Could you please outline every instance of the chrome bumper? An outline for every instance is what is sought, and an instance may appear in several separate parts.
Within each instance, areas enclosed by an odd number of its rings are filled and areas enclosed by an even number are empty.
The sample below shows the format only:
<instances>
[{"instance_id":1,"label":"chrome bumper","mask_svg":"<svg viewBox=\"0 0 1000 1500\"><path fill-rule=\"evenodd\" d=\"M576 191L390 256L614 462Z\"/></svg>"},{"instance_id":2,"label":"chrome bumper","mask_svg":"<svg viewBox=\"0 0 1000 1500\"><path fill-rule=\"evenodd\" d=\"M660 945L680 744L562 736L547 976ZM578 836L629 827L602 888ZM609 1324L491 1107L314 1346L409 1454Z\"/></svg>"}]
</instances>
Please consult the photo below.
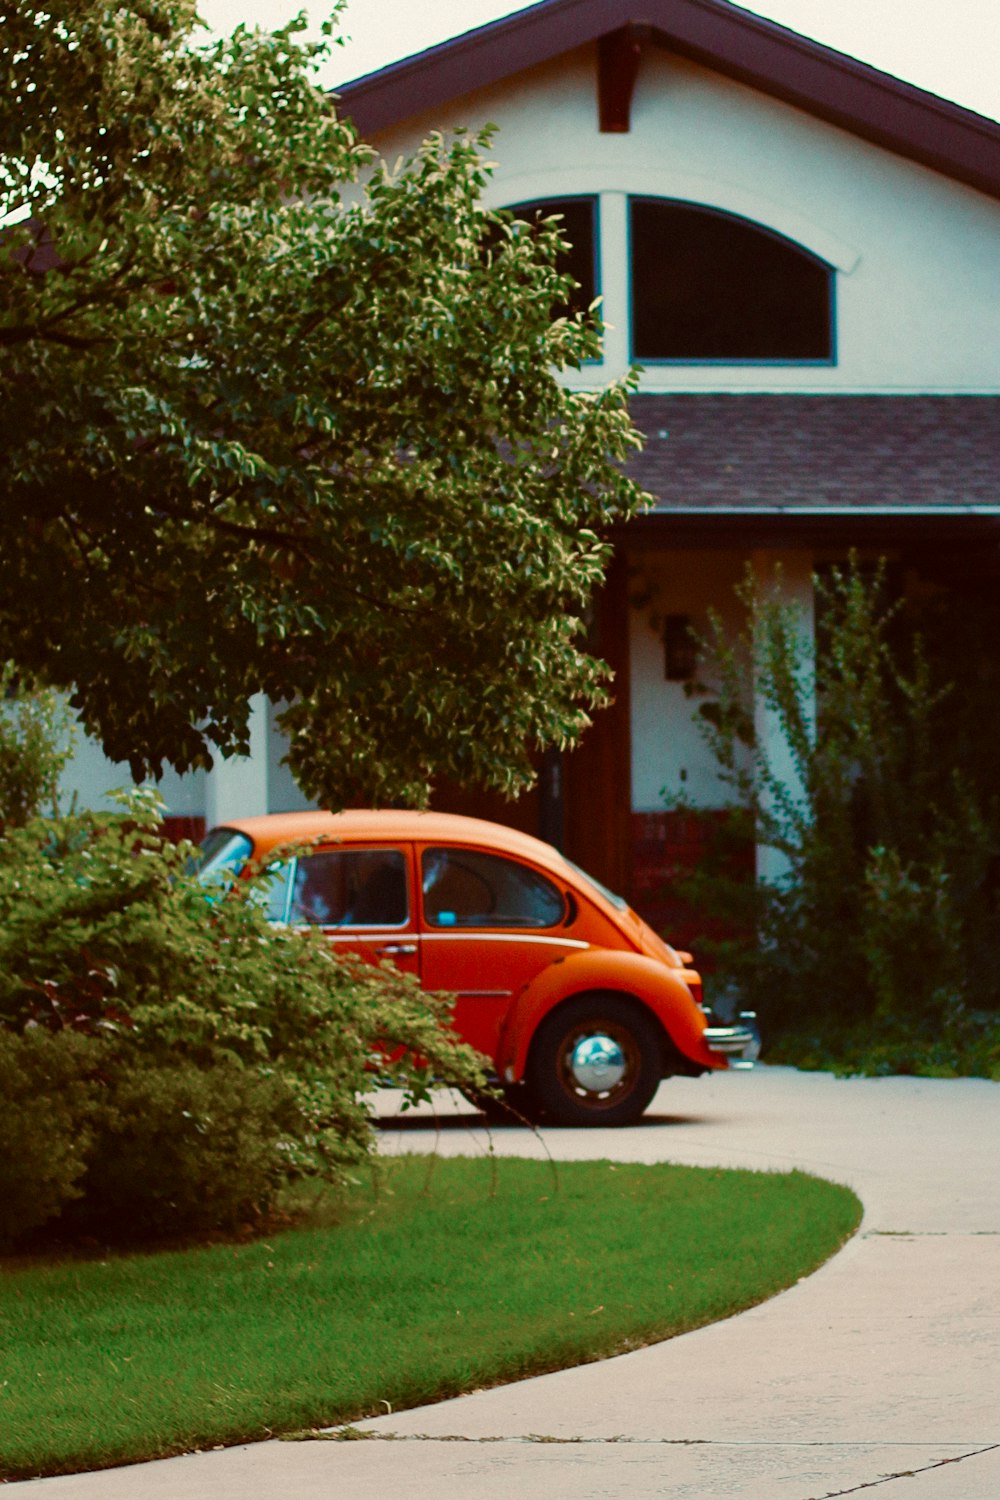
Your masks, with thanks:
<instances>
[{"instance_id":1,"label":"chrome bumper","mask_svg":"<svg viewBox=\"0 0 1000 1500\"><path fill-rule=\"evenodd\" d=\"M737 1025L708 1025L703 1033L703 1040L709 1051L727 1056L731 1069L747 1069L753 1067L761 1052L761 1039L754 1012L740 1012Z\"/></svg>"}]
</instances>

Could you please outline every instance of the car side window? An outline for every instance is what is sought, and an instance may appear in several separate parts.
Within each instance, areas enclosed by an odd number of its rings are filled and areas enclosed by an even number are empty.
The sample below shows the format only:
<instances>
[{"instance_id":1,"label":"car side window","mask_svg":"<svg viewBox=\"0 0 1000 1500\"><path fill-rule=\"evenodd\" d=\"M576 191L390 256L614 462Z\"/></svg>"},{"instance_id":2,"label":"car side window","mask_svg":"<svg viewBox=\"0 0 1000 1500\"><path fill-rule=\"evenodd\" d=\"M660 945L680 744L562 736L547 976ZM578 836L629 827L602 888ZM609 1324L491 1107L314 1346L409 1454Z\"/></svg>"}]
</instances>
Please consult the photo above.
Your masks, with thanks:
<instances>
[{"instance_id":1,"label":"car side window","mask_svg":"<svg viewBox=\"0 0 1000 1500\"><path fill-rule=\"evenodd\" d=\"M563 921L567 905L558 888L541 874L513 860L472 849L443 847L426 849L422 854L421 869L425 922L433 927L552 927Z\"/></svg>"},{"instance_id":2,"label":"car side window","mask_svg":"<svg viewBox=\"0 0 1000 1500\"><path fill-rule=\"evenodd\" d=\"M405 856L400 850L341 850L319 851L297 859L288 920L294 924L310 923L330 927L385 927L406 925L409 910Z\"/></svg>"}]
</instances>

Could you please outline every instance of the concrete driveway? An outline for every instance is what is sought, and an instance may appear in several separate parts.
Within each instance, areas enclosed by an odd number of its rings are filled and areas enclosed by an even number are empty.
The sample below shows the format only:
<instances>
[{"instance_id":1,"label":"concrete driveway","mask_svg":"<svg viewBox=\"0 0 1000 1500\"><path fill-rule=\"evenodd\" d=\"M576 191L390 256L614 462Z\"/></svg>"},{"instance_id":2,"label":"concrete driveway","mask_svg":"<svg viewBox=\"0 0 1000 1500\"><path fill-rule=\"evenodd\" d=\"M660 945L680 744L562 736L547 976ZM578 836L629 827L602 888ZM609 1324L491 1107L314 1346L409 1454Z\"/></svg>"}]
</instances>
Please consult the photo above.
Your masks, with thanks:
<instances>
[{"instance_id":1,"label":"concrete driveway","mask_svg":"<svg viewBox=\"0 0 1000 1500\"><path fill-rule=\"evenodd\" d=\"M61 1500L318 1500L394 1496L409 1500L648 1500L661 1496L700 1500L818 1500L870 1490L911 1500L997 1500L1000 1495L1000 1086L980 1080L843 1080L780 1068L664 1084L642 1126L623 1131L545 1131L545 1145L555 1158L606 1157L776 1169L798 1166L852 1186L866 1205L861 1233L820 1272L764 1305L720 1324L625 1356L364 1423L370 1441L261 1444L102 1473L11 1485L4 1491ZM395 1118L392 1094L379 1097L386 1151L483 1152L488 1137L462 1105L443 1104L437 1118ZM530 1132L505 1127L492 1135L498 1154L539 1155L542 1145Z\"/></svg>"}]
</instances>

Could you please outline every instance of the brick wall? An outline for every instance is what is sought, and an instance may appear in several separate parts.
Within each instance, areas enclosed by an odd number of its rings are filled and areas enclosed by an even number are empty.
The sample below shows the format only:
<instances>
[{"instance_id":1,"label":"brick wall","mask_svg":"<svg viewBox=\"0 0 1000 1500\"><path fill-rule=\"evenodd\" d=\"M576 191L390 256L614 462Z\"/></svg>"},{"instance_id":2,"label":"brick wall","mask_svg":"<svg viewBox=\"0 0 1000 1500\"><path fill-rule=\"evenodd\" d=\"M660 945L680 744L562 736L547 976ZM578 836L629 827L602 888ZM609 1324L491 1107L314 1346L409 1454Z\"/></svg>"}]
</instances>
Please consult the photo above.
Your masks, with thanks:
<instances>
[{"instance_id":1,"label":"brick wall","mask_svg":"<svg viewBox=\"0 0 1000 1500\"><path fill-rule=\"evenodd\" d=\"M633 813L631 819L632 904L639 914L674 945L680 947L697 946L704 937L720 937L726 935L717 921L694 909L676 888L684 874L696 868L705 855L710 840L729 816L724 810L693 813L665 811L654 813ZM736 872L751 881L754 877L754 845L748 841L732 855Z\"/></svg>"}]
</instances>

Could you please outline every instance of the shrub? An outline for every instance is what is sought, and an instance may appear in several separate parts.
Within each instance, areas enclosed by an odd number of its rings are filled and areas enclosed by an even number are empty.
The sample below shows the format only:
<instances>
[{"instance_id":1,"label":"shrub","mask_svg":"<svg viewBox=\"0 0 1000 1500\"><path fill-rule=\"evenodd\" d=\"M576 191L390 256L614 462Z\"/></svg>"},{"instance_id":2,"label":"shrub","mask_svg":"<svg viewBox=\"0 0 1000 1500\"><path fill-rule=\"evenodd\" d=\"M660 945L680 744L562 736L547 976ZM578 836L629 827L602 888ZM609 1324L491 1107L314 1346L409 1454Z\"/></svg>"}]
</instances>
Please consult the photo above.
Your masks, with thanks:
<instances>
[{"instance_id":1,"label":"shrub","mask_svg":"<svg viewBox=\"0 0 1000 1500\"><path fill-rule=\"evenodd\" d=\"M720 861L695 873L686 890L690 901L733 924L734 937L716 946L721 969L763 1016L774 1054L789 1060L843 1061L885 1072L890 1055L913 1072L923 1051L931 1071L991 1071L997 1067L996 1040L1000 1023L1000 805L993 772L1000 747L1000 722L979 693L953 689L989 653L996 622L982 617L978 653L971 621L949 632L962 651L943 650L942 602L888 601L883 564L873 576L852 562L816 582L818 628L815 661L790 608L756 593L748 579L741 593L751 622L745 640L727 643L716 624L710 650L721 688L701 706L702 728L734 797L733 836L755 827L758 840L783 855L788 874L771 884L736 882ZM750 682L779 724L794 775L784 779L755 738ZM953 606L975 619L977 606L965 598ZM922 627L930 619L936 628L929 648Z\"/></svg>"},{"instance_id":2,"label":"shrub","mask_svg":"<svg viewBox=\"0 0 1000 1500\"><path fill-rule=\"evenodd\" d=\"M194 1214L199 1192L207 1206L200 1221L228 1222L267 1198L276 1179L313 1174L334 1182L371 1149L373 1137L361 1095L371 1085L372 1067L391 1072L410 1100L424 1096L433 1079L475 1090L485 1085L481 1059L449 1030L450 1001L424 994L413 977L337 954L320 934L269 926L259 878L237 882L229 893L205 888L187 869L193 850L161 839L156 796L142 790L123 798L123 812L32 819L0 838L0 1027L17 1034L32 1026L47 1029L60 1043L70 1034L86 1032L97 1046L104 1087L101 1126L120 1162L92 1166L83 1189L125 1225L113 1203L126 1203L128 1181L137 1182L143 1155L170 1175L169 1187L142 1211L166 1231L166 1202L176 1205L172 1229ZM221 1188L228 1166L252 1174L247 1193ZM247 1114L247 1139L237 1140L240 1109Z\"/></svg>"},{"instance_id":3,"label":"shrub","mask_svg":"<svg viewBox=\"0 0 1000 1500\"><path fill-rule=\"evenodd\" d=\"M11 1245L30 1231L54 1218L69 1201L79 1196L92 1137L93 1089L91 1078L96 1043L75 1035L58 1039L37 1028L22 1037L0 1031L0 1246Z\"/></svg>"},{"instance_id":4,"label":"shrub","mask_svg":"<svg viewBox=\"0 0 1000 1500\"><path fill-rule=\"evenodd\" d=\"M230 1229L257 1218L273 1206L275 1196L286 1177L285 1142L301 1126L289 1090L279 1079L264 1077L231 1059L206 1069L189 1063L151 1064L119 1052L118 1063L101 1092L91 1120L91 1136L80 1196L63 1214L64 1227L116 1242L219 1228Z\"/></svg>"}]
</instances>

